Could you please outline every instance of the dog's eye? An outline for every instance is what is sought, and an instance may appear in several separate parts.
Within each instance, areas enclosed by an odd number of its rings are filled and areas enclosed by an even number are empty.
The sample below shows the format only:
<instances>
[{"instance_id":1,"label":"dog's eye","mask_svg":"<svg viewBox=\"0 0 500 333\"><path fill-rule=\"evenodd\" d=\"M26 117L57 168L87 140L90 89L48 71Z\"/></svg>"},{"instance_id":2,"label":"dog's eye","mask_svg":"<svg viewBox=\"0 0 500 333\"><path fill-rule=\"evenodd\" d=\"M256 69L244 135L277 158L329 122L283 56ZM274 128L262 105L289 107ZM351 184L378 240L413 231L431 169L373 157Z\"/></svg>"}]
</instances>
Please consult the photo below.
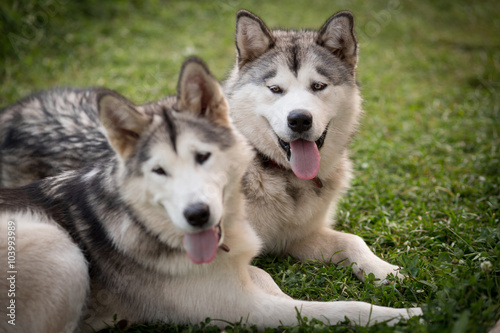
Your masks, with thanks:
<instances>
[{"instance_id":1,"label":"dog's eye","mask_svg":"<svg viewBox=\"0 0 500 333\"><path fill-rule=\"evenodd\" d=\"M312 90L315 91L320 91L326 88L327 86L326 84L319 82L314 82L311 86Z\"/></svg>"},{"instance_id":2,"label":"dog's eye","mask_svg":"<svg viewBox=\"0 0 500 333\"><path fill-rule=\"evenodd\" d=\"M200 164L200 165L204 163L210 158L211 154L210 152L205 152L207 153L196 153L195 155L195 159L198 164Z\"/></svg>"},{"instance_id":3,"label":"dog's eye","mask_svg":"<svg viewBox=\"0 0 500 333\"><path fill-rule=\"evenodd\" d=\"M153 172L159 175L166 176L167 176L167 174L163 168L159 167L156 167L152 169L152 173Z\"/></svg>"},{"instance_id":4,"label":"dog's eye","mask_svg":"<svg viewBox=\"0 0 500 333\"><path fill-rule=\"evenodd\" d=\"M273 93L277 94L281 94L283 91L280 87L276 85L273 85L268 87Z\"/></svg>"}]
</instances>

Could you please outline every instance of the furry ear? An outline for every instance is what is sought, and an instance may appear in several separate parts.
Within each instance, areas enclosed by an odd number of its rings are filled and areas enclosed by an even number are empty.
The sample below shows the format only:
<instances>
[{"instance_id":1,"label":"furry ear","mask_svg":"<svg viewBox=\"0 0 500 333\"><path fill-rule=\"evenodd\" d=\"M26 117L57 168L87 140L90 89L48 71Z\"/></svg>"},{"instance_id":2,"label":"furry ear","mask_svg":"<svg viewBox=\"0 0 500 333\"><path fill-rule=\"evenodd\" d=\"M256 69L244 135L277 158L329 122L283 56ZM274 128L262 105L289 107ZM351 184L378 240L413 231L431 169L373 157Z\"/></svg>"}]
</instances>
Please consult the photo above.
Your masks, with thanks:
<instances>
[{"instance_id":1,"label":"furry ear","mask_svg":"<svg viewBox=\"0 0 500 333\"><path fill-rule=\"evenodd\" d=\"M328 19L319 31L317 42L320 45L328 49L332 53L348 64L354 69L356 68L358 59L358 49L357 40L354 31L354 18L351 12L343 11L334 15Z\"/></svg>"},{"instance_id":2,"label":"furry ear","mask_svg":"<svg viewBox=\"0 0 500 333\"><path fill-rule=\"evenodd\" d=\"M106 131L109 142L116 152L124 159L131 155L140 135L149 123L149 118L136 110L135 106L124 97L117 93L112 91L108 91L98 96L98 107L100 120Z\"/></svg>"},{"instance_id":3,"label":"furry ear","mask_svg":"<svg viewBox=\"0 0 500 333\"><path fill-rule=\"evenodd\" d=\"M229 108L220 86L216 79L212 76L206 65L198 57L191 57L185 61L182 67L177 87L178 101L175 109L180 112L189 112L200 117L204 117L217 124L225 126L229 125Z\"/></svg>"},{"instance_id":4,"label":"furry ear","mask_svg":"<svg viewBox=\"0 0 500 333\"><path fill-rule=\"evenodd\" d=\"M274 46L275 41L271 33L264 23L260 18L246 10L241 10L237 14L236 33L235 41L238 54L238 64L240 68L246 63L250 62L259 57Z\"/></svg>"}]
</instances>

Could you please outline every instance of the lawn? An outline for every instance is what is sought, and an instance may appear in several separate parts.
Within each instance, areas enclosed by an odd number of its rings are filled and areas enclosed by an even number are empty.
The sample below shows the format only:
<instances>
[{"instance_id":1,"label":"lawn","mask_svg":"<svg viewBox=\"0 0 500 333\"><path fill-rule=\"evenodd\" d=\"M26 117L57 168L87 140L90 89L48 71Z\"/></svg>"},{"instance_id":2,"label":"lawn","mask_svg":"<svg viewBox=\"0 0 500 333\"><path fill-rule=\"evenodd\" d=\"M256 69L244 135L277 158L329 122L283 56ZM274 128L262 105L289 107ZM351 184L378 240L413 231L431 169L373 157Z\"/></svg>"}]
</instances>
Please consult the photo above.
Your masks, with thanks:
<instances>
[{"instance_id":1,"label":"lawn","mask_svg":"<svg viewBox=\"0 0 500 333\"><path fill-rule=\"evenodd\" d=\"M500 317L500 33L500 1L345 1L313 0L305 2L225 0L221 2L169 1L82 1L74 3L64 0L40 1L8 1L0 3L0 107L33 91L56 86L104 86L117 90L139 104L174 92L180 65L188 55L198 55L204 59L218 78L223 79L234 62L234 27L236 10L245 8L261 16L268 25L289 28L319 28L326 19L338 10L349 9L354 13L361 52L358 70L366 114L352 147L355 175L352 188L342 201L336 216L338 230L359 234L380 257L405 267L407 280L376 288L370 278L363 284L347 269L315 262L298 262L292 258L261 257L255 263L270 272L284 291L295 298L320 301L359 300L387 306L404 307L420 305L424 308L423 321L411 320L391 328L381 324L371 328L353 327L346 324L330 327L310 318L298 320L297 327L283 327L275 331L304 332L317 331L354 332L487 332ZM162 324L132 327L126 332L211 331L210 322L190 327L177 327ZM245 331L243 325L230 325L226 331ZM121 332L117 326L108 332Z\"/></svg>"}]
</instances>

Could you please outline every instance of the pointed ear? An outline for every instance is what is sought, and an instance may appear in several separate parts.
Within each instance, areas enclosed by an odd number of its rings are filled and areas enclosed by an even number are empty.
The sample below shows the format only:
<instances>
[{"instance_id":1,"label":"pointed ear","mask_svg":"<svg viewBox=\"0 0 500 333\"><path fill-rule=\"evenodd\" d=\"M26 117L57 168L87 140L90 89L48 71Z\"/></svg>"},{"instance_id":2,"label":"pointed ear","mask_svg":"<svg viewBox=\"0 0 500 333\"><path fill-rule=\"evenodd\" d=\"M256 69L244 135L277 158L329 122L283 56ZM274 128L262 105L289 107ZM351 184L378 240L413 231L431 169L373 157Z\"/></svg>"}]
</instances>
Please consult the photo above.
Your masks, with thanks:
<instances>
[{"instance_id":1,"label":"pointed ear","mask_svg":"<svg viewBox=\"0 0 500 333\"><path fill-rule=\"evenodd\" d=\"M177 87L178 99L176 110L180 112L189 112L197 116L206 118L213 122L223 126L229 126L229 108L220 86L216 79L212 76L207 67L199 58L191 57L185 61L182 67Z\"/></svg>"},{"instance_id":2,"label":"pointed ear","mask_svg":"<svg viewBox=\"0 0 500 333\"><path fill-rule=\"evenodd\" d=\"M115 151L124 159L130 155L135 147L141 134L150 122L148 117L138 111L134 105L124 97L113 91L105 91L98 98L98 107L100 120L106 131L109 142Z\"/></svg>"},{"instance_id":3,"label":"pointed ear","mask_svg":"<svg viewBox=\"0 0 500 333\"><path fill-rule=\"evenodd\" d=\"M245 10L241 10L237 13L236 32L235 42L238 54L238 64L240 68L246 63L250 62L259 57L274 46L275 41L270 31L259 17Z\"/></svg>"},{"instance_id":4,"label":"pointed ear","mask_svg":"<svg viewBox=\"0 0 500 333\"><path fill-rule=\"evenodd\" d=\"M351 12L343 11L334 15L328 19L319 31L317 42L320 45L324 47L351 66L354 70L356 68L358 59L358 49L357 40L354 31L354 18Z\"/></svg>"}]
</instances>

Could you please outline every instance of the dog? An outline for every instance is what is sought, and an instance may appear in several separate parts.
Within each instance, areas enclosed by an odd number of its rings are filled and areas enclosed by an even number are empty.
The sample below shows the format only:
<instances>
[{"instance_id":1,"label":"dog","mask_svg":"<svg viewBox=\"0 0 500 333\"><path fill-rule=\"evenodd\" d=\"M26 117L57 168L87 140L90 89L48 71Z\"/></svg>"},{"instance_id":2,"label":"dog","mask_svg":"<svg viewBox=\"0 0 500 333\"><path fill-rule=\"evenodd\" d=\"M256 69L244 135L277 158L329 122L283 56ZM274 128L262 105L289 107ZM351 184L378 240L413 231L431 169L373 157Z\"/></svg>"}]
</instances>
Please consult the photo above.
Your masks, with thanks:
<instances>
[{"instance_id":1,"label":"dog","mask_svg":"<svg viewBox=\"0 0 500 333\"><path fill-rule=\"evenodd\" d=\"M8 277L0 279L0 306L9 309L10 319L0 321L0 328L7 332L88 332L106 327L115 315L132 323L164 321L180 324L197 323L208 317L221 320L218 325L239 321L262 328L296 324L296 313L335 324L346 319L362 325L385 321L392 324L403 318L421 314L420 308L399 309L376 306L361 302L311 302L294 300L284 294L266 272L248 265L259 251L260 239L246 220L242 179L253 156L251 148L229 119L228 105L217 82L201 60L192 57L183 64L178 84L178 95L138 107L116 92L107 89L79 90L64 89L39 94L32 98L32 107L43 107L38 101L43 98L45 104L86 112L93 108L112 153L85 167L35 182L20 188L0 190L0 254L9 260Z\"/></svg>"},{"instance_id":2,"label":"dog","mask_svg":"<svg viewBox=\"0 0 500 333\"><path fill-rule=\"evenodd\" d=\"M316 259L351 266L357 277L364 281L365 274L374 273L378 283L385 283L389 274L400 277L399 268L378 258L360 237L331 229L333 214L339 199L349 186L352 170L348 147L355 133L362 113L360 92L356 80L356 68L358 60L358 45L354 30L354 18L350 12L344 11L331 16L319 30L270 30L260 18L250 12L243 10L238 12L236 24L236 63L224 85L224 90L231 106L230 115L236 126L248 140L257 153L243 180L250 222L263 242L263 252L289 255L299 259Z\"/></svg>"},{"instance_id":3,"label":"dog","mask_svg":"<svg viewBox=\"0 0 500 333\"><path fill-rule=\"evenodd\" d=\"M361 238L352 234L335 231L331 227L337 202L350 184L352 165L349 158L348 146L357 129L358 122L362 113L360 92L356 80L356 67L358 59L358 47L354 29L354 19L350 12L340 12L329 18L319 30L270 30L259 17L243 9L237 13L236 34L237 61L223 88L231 107L230 115L236 126L250 142L257 153L243 179L243 187L249 220L263 242L262 253L289 254L298 259L315 259L351 266L358 279L364 280L365 274L374 273L377 283L385 283L388 275L393 274L400 278L399 267L388 263L376 256ZM81 108L80 101L88 98L88 91L75 91L74 93L50 97L32 96L0 112L0 187L17 187L48 176L53 176L63 171L77 169L87 164L98 163L112 153L98 122L95 109Z\"/></svg>"}]
</instances>

